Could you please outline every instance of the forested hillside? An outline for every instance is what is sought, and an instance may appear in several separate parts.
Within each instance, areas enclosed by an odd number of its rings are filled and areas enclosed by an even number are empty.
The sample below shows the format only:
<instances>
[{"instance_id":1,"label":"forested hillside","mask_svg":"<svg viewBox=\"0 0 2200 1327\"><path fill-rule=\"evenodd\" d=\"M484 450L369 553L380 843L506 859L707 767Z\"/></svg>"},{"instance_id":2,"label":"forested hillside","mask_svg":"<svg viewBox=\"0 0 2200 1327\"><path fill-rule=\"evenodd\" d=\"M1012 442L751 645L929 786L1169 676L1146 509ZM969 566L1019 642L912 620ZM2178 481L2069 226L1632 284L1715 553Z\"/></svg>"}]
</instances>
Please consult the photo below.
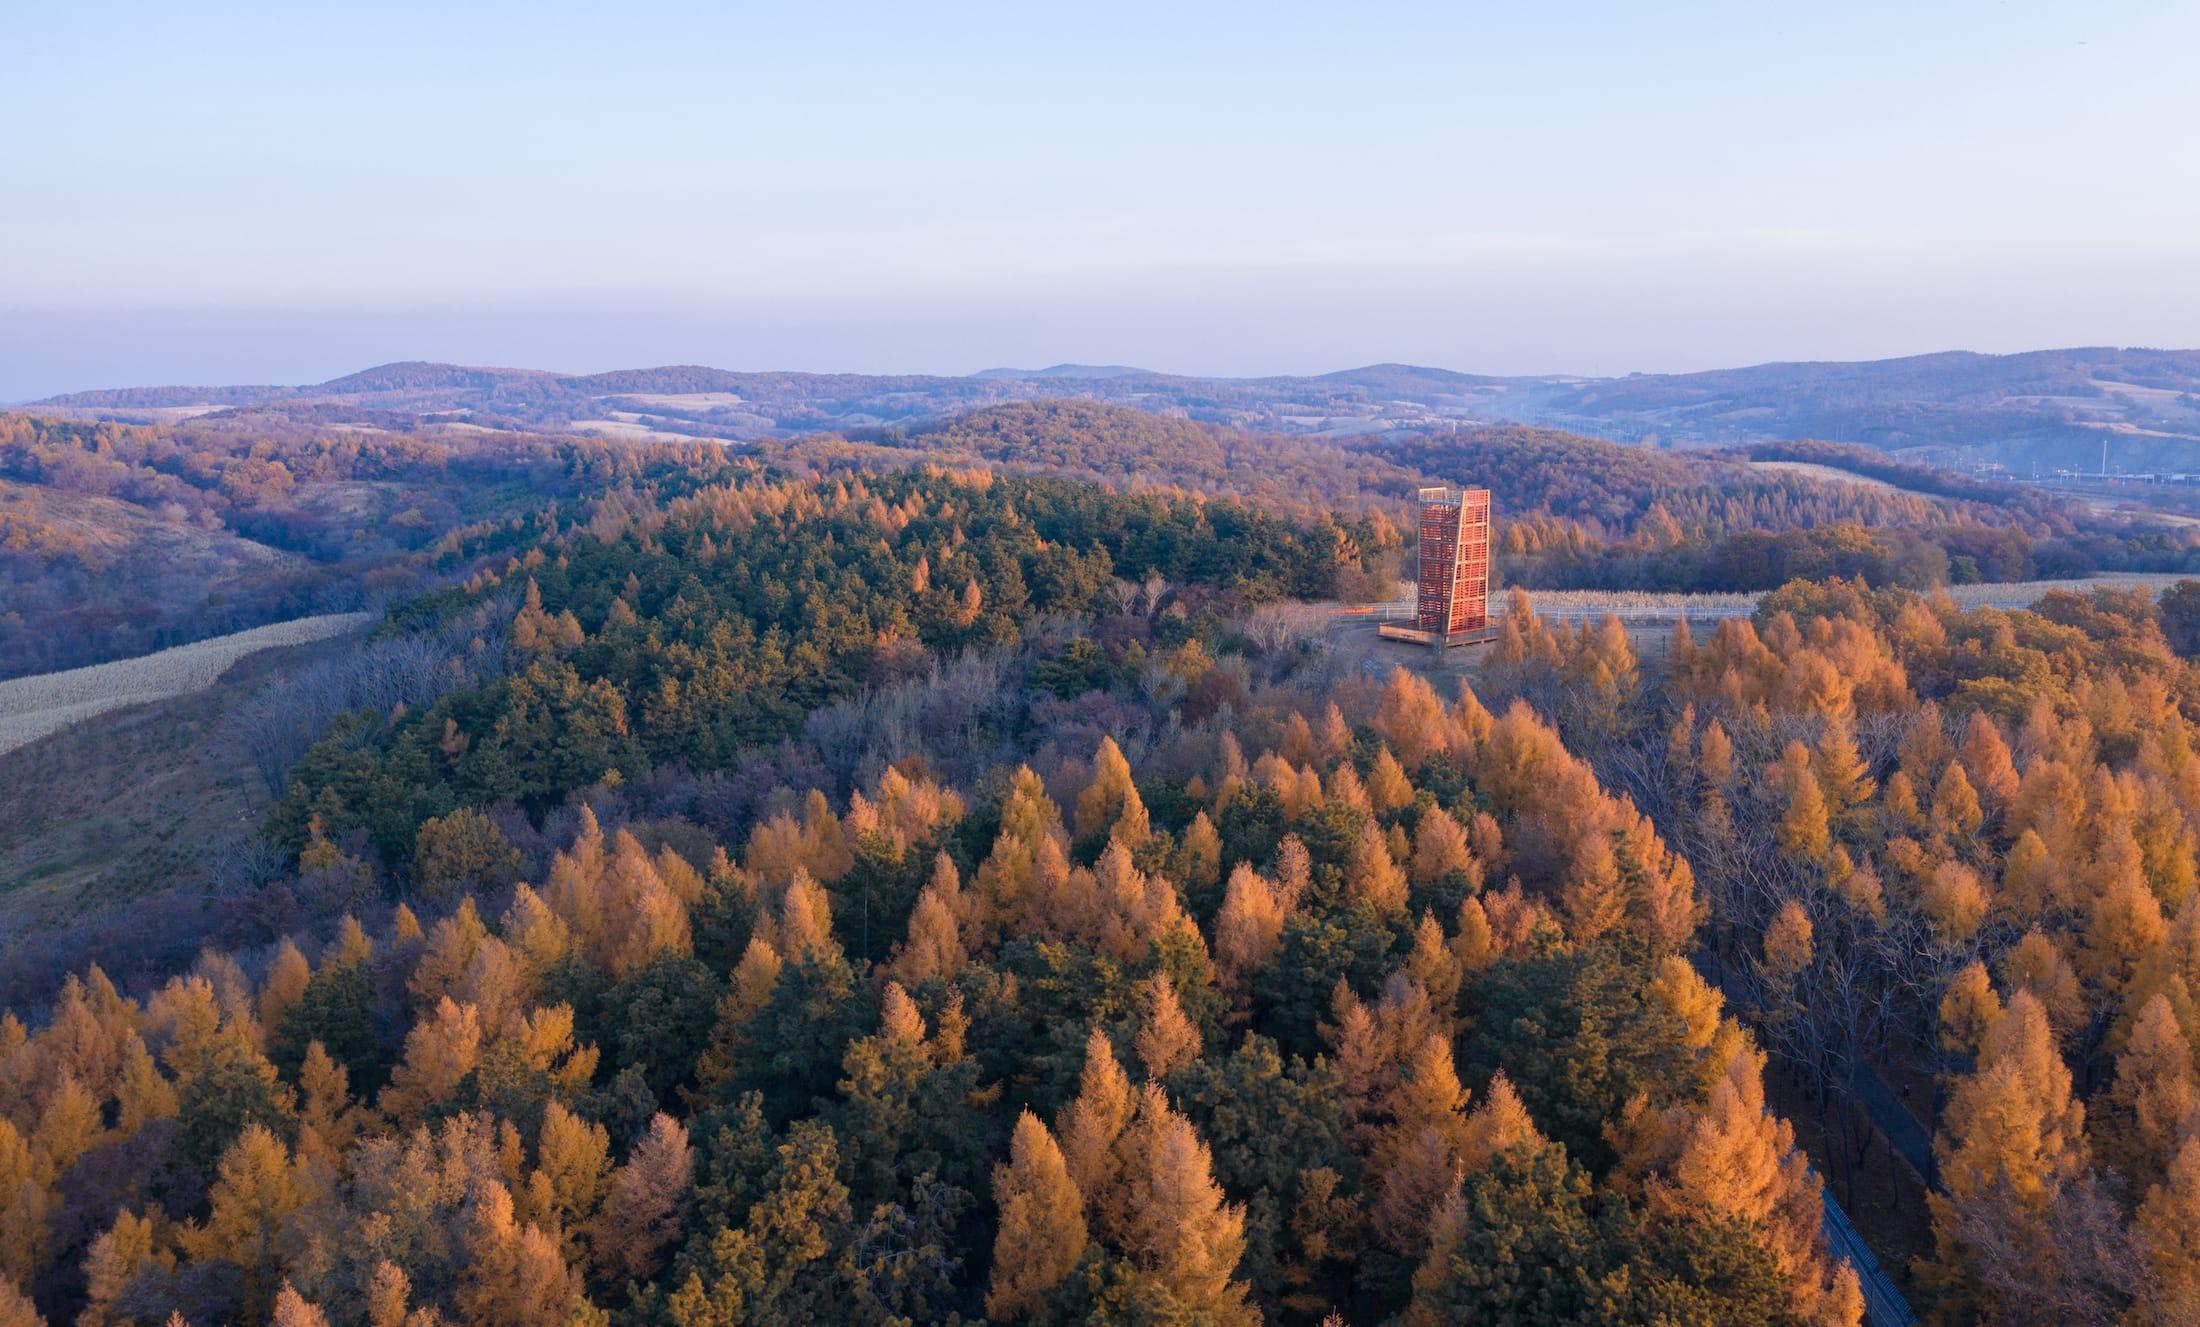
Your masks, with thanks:
<instances>
[{"instance_id":1,"label":"forested hillside","mask_svg":"<svg viewBox=\"0 0 2200 1327\"><path fill-rule=\"evenodd\" d=\"M314 816L332 833L363 825L389 861L400 857L419 821L470 801L508 800L539 809L574 788L678 761L698 769L727 767L738 753L790 738L814 710L859 697L866 686L924 673L934 653L1012 646L1035 618L1097 612L1118 603L1118 569L1156 588L1137 591L1187 624L1211 603L1236 610L1284 597L1325 598L1340 570L1358 571L1369 531L1289 525L1232 503L1124 497L1062 482L920 472L820 482L755 482L707 488L652 510L602 515L552 559L538 549L468 584L406 605L400 623L425 623L525 584L510 640L520 667L493 686L325 743L300 766L279 821L294 838Z\"/></svg>"},{"instance_id":2,"label":"forested hillside","mask_svg":"<svg viewBox=\"0 0 2200 1327\"><path fill-rule=\"evenodd\" d=\"M475 632L442 694L351 716L295 764L269 839L294 852L185 974L126 990L93 968L0 1025L0 1190L6 1197L0 1321L374 1323L1425 1322L1856 1323L1856 1279L1823 1248L1816 1176L1765 1099L1761 1053L1687 961L1704 909L1689 865L1532 713L1337 666L1288 606L1381 549L1366 529L1280 521L1227 502L1120 495L1061 481L918 469L855 478L749 477L613 504L393 613L387 631Z\"/></svg>"},{"instance_id":3,"label":"forested hillside","mask_svg":"<svg viewBox=\"0 0 2200 1327\"><path fill-rule=\"evenodd\" d=\"M1863 575L1874 586L2065 577L2101 570L2184 571L2200 561L2192 528L2095 513L2037 491L1961 478L1854 448L1789 443L1738 454L1662 451L1525 428L1434 429L1397 437L1329 439L1233 429L1081 399L998 404L923 427L876 428L726 449L714 443L522 435L412 415L303 403L283 417L214 415L155 425L89 424L0 415L0 675L75 666L311 612L354 609L432 585L490 545L509 547L589 513L609 493L675 491L761 461L792 475L975 464L1093 481L1156 496L1233 495L1267 513L1316 522L1335 510L1364 525L1368 550L1400 551L1416 487L1429 482L1483 484L1495 491L1500 582L1542 587L1725 591L1770 589L1792 578ZM1349 598L1385 598L1409 566L1403 557L1369 557L1365 576L1336 587ZM478 373L400 369L360 384L475 383Z\"/></svg>"},{"instance_id":4,"label":"forested hillside","mask_svg":"<svg viewBox=\"0 0 2200 1327\"><path fill-rule=\"evenodd\" d=\"M819 437L794 443L784 453L813 460L919 456L945 463L983 462L1161 491L1234 493L1276 511L1313 514L1332 504L1409 525L1414 491L1425 482L1491 487L1500 582L1534 587L1726 592L1770 590L1793 579L1862 576L1872 585L1926 588L1940 584L2083 576L2097 571L2200 571L2200 540L2172 523L2103 515L2040 490L1973 479L1853 447L1822 443L1763 444L1740 452L1669 451L1523 427L1446 428L1391 437L1329 440L1229 429L1084 401L1060 400L989 407L926 428L870 431L849 445ZM1801 462L1807 469L1776 468L1759 463Z\"/></svg>"},{"instance_id":5,"label":"forested hillside","mask_svg":"<svg viewBox=\"0 0 2200 1327\"><path fill-rule=\"evenodd\" d=\"M1828 582L1791 585L1705 641L1676 637L1663 665L1639 669L1623 638L1510 621L1489 667L1492 694L1527 694L1564 719L1569 738L1636 795L1695 866L1711 912L1710 959L1758 1032L1854 1147L1852 1104L1878 1078L1938 1081L1907 1104L1938 1130L1929 1165L1931 1242L1915 1251L1917 1284L1936 1321L2179 1323L2200 1310L2191 1234L2200 1194L2200 1088L2193 1062L2200 770L2192 755L2200 695L2200 584L2186 581L2155 602L2143 592L2050 593L2031 612L1959 611L1945 601Z\"/></svg>"},{"instance_id":6,"label":"forested hillside","mask_svg":"<svg viewBox=\"0 0 2200 1327\"><path fill-rule=\"evenodd\" d=\"M1049 400L980 409L920 430L882 430L853 436L948 458L964 458L1121 485L1237 494L1271 509L1317 515L1330 509L1401 511L1420 481L1420 475L1375 451L1329 440L1232 429L1082 400Z\"/></svg>"},{"instance_id":7,"label":"forested hillside","mask_svg":"<svg viewBox=\"0 0 2200 1327\"><path fill-rule=\"evenodd\" d=\"M0 413L0 676L59 669L134 654L306 613L352 609L425 584L441 560L529 536L557 502L672 476L712 473L725 463L716 452L666 443L614 446L591 440L282 425L231 428L209 420L156 426L75 423Z\"/></svg>"},{"instance_id":8,"label":"forested hillside","mask_svg":"<svg viewBox=\"0 0 2200 1327\"><path fill-rule=\"evenodd\" d=\"M1774 589L1792 579L1863 576L1871 585L1925 589L1939 584L2048 578L2107 570L2186 571L2200 566L2200 548L2187 531L2099 517L2036 490L1973 481L1848 447L1785 444L1736 453L1660 451L1545 430L1500 428L1417 435L1384 446L1383 456L1423 474L1454 477L1492 488L1497 551L1505 582L1530 586L1722 591ZM1801 473L1751 465L1751 458L1813 461L1829 473Z\"/></svg>"}]
</instances>

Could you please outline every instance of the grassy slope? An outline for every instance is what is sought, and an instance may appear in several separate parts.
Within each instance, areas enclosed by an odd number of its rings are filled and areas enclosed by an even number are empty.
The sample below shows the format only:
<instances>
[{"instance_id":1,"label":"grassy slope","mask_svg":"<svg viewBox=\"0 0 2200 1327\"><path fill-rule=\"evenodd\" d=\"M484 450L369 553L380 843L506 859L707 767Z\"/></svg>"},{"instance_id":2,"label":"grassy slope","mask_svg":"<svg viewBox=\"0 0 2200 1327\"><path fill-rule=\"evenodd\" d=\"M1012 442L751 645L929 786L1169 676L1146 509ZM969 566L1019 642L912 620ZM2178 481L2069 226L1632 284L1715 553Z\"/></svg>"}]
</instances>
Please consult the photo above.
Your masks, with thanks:
<instances>
[{"instance_id":1,"label":"grassy slope","mask_svg":"<svg viewBox=\"0 0 2200 1327\"><path fill-rule=\"evenodd\" d=\"M222 530L166 521L138 506L113 498L61 492L55 489L0 478L0 510L54 528L71 542L82 541L86 568L100 573L131 565L162 568L166 573L215 583L298 561L293 555Z\"/></svg>"},{"instance_id":2,"label":"grassy slope","mask_svg":"<svg viewBox=\"0 0 2200 1327\"><path fill-rule=\"evenodd\" d=\"M125 919L128 903L148 893L203 889L210 880L209 858L255 833L269 802L235 719L256 691L273 678L354 646L340 638L262 651L237 663L210 688L100 716L0 757L0 968L11 975L43 964L23 962L41 935L91 916Z\"/></svg>"}]
</instances>

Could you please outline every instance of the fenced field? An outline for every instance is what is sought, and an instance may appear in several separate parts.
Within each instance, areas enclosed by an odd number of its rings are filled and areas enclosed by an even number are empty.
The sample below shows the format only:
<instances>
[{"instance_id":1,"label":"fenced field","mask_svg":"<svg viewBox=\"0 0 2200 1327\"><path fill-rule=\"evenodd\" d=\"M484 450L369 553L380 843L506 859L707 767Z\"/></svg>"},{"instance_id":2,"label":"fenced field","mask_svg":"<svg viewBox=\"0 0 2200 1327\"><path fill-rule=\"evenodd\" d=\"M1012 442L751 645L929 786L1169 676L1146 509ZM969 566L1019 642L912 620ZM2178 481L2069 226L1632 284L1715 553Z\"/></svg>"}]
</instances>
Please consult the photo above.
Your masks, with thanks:
<instances>
[{"instance_id":1,"label":"fenced field","mask_svg":"<svg viewBox=\"0 0 2200 1327\"><path fill-rule=\"evenodd\" d=\"M1666 593L1612 590L1530 590L1527 596L1536 615L1550 622L1595 622L1612 615L1625 623L1675 621L1683 617L1699 621L1752 615L1763 595L1756 593ZM2171 573L2109 573L2089 578L1972 584L1946 587L1944 591L1960 608L2027 608L2052 590L2068 590L2082 593L2102 588L2159 590L2194 576ZM1404 596L1389 603L1351 606L1330 611L1375 618L1411 616L1414 600ZM1500 620L1510 608L1508 597L1500 590L1491 596L1491 618Z\"/></svg>"}]
</instances>

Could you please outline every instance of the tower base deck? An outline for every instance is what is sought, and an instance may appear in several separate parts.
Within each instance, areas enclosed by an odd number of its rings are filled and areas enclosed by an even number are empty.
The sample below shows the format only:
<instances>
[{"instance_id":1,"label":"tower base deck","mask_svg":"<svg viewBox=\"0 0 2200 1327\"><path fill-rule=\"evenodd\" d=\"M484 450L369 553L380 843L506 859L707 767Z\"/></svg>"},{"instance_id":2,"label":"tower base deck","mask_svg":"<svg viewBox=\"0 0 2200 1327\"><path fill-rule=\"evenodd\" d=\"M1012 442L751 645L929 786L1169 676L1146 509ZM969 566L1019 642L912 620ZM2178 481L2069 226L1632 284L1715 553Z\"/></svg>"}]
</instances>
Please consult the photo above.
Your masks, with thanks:
<instances>
[{"instance_id":1,"label":"tower base deck","mask_svg":"<svg viewBox=\"0 0 2200 1327\"><path fill-rule=\"evenodd\" d=\"M1405 622L1380 622L1378 626L1378 635L1383 638L1442 648L1490 643L1496 639L1498 628L1489 626L1446 632L1424 630Z\"/></svg>"}]
</instances>

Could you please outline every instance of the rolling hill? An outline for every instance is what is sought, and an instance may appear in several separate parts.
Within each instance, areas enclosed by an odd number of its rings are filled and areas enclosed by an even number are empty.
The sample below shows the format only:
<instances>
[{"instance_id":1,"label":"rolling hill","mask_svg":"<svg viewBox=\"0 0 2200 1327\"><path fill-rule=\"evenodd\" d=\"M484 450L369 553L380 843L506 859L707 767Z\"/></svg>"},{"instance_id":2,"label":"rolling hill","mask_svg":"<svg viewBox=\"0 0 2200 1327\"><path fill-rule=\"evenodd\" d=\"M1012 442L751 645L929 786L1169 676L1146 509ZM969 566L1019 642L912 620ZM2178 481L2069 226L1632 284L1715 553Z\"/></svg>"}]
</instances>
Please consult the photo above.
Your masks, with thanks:
<instances>
[{"instance_id":1,"label":"rolling hill","mask_svg":"<svg viewBox=\"0 0 2200 1327\"><path fill-rule=\"evenodd\" d=\"M34 403L41 412L148 422L178 410L343 423L347 409L378 428L389 414L492 428L747 439L925 424L988 406L1039 399L1084 398L1217 424L1299 435L1396 435L1454 422L1524 423L1670 447L1807 439L1845 441L1948 465L1998 464L2014 470L2100 467L2104 441L2113 470L2200 470L2200 351L2084 348L1997 355L1951 352L1877 361L1778 363L1687 374L1487 376L1402 364L1379 364L1314 376L1201 378L1122 367L1061 364L1038 370L994 369L967 376L737 372L690 364L582 375L411 362L383 365L314 385L138 388L77 393Z\"/></svg>"}]
</instances>

